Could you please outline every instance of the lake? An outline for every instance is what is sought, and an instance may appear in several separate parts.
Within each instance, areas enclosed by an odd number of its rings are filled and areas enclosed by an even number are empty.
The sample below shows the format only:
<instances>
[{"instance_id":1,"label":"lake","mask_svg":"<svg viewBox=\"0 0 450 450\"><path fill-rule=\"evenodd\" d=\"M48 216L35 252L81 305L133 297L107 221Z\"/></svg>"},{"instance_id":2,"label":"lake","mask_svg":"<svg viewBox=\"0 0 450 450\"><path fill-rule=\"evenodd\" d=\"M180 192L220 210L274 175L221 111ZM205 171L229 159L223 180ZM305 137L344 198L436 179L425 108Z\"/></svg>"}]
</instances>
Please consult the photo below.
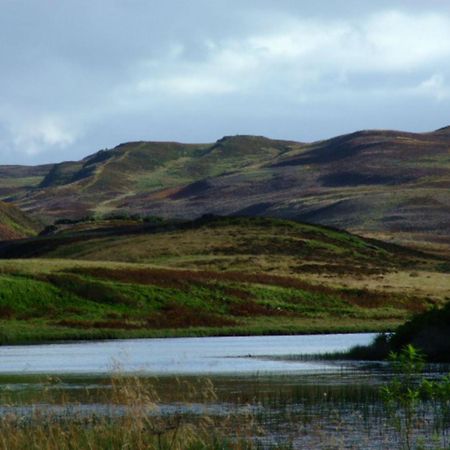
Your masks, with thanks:
<instances>
[{"instance_id":1,"label":"lake","mask_svg":"<svg viewBox=\"0 0 450 450\"><path fill-rule=\"evenodd\" d=\"M115 341L0 347L0 418L10 416L29 418L39 410L39 421L47 414L54 418L120 417L127 413L129 399L122 397L122 392L132 392L135 375L140 389L148 384L152 406L149 414L161 418L181 417L189 423L207 417L232 437L239 429L263 448L351 449L372 450L401 448L402 438L393 422L388 418L380 397L380 387L393 378L389 367L383 363L345 362L295 359L295 355L308 355L346 350L355 345L367 344L373 339L374 333L329 335L230 337L122 340ZM434 449L433 434L444 448L448 448L450 416L437 428L433 409L421 408L411 440L425 439L423 448ZM430 376L440 375L443 370L434 368Z\"/></svg>"}]
</instances>

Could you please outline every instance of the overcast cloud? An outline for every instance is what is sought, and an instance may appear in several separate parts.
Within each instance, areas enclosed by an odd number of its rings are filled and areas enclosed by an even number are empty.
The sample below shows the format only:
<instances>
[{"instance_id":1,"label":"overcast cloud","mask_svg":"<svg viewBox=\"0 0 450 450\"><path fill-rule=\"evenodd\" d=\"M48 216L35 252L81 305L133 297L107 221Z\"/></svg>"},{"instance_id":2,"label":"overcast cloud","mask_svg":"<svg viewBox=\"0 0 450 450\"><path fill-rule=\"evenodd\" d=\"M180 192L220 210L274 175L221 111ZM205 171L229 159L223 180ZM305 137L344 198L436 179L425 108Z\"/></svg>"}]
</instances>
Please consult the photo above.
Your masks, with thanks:
<instances>
[{"instance_id":1,"label":"overcast cloud","mask_svg":"<svg viewBox=\"0 0 450 450\"><path fill-rule=\"evenodd\" d=\"M229 134L260 134L271 137L310 141L360 129L385 128L426 131L450 124L450 10L448 1L352 0L319 1L285 0L0 0L0 163L37 163L80 158L98 150L132 140L173 140L189 142L209 142Z\"/></svg>"}]
</instances>

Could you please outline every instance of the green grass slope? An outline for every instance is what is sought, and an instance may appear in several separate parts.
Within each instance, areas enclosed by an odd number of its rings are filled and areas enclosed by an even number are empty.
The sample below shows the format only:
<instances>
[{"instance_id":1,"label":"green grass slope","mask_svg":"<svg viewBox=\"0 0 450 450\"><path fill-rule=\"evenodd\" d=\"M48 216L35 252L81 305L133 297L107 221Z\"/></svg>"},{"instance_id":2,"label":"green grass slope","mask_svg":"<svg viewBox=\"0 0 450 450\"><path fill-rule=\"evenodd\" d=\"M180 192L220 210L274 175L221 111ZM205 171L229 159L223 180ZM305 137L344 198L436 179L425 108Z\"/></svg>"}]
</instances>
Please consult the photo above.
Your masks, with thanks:
<instances>
[{"instance_id":1,"label":"green grass slope","mask_svg":"<svg viewBox=\"0 0 450 450\"><path fill-rule=\"evenodd\" d=\"M38 224L13 205L2 202L0 202L0 241L22 238L36 235L37 231L39 228Z\"/></svg>"},{"instance_id":2,"label":"green grass slope","mask_svg":"<svg viewBox=\"0 0 450 450\"><path fill-rule=\"evenodd\" d=\"M61 226L50 236L0 244L0 296L0 343L31 342L58 339L82 339L155 336L210 335L371 331L392 329L415 313L445 303L448 292L437 288L449 282L445 262L435 257L323 227L276 219L205 217L193 222L163 222L100 221ZM411 282L420 282L422 289L411 288ZM393 275L397 281L391 286Z\"/></svg>"},{"instance_id":3,"label":"green grass slope","mask_svg":"<svg viewBox=\"0 0 450 450\"><path fill-rule=\"evenodd\" d=\"M305 283L263 276L252 276L235 272L224 275L217 272L170 270L102 264L91 265L73 264L62 269L42 273L45 261L39 260L39 271L30 273L17 272L17 266L4 265L0 280L0 343L11 343L58 339L81 339L148 336L205 335L235 335L337 331L386 330L410 316L411 302L397 298L376 300L380 306L375 308L372 303L366 307L360 305L358 293L321 288Z\"/></svg>"}]
</instances>

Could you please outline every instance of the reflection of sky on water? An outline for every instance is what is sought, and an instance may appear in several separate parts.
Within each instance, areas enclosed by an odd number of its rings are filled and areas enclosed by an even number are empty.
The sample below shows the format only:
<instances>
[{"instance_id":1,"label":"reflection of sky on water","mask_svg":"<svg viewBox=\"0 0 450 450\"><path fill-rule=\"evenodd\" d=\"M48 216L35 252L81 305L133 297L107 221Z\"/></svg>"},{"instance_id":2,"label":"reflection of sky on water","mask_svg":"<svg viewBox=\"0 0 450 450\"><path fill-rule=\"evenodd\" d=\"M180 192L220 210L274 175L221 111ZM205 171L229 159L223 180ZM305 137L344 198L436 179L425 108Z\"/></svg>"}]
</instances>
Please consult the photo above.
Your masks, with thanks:
<instances>
[{"instance_id":1,"label":"reflection of sky on water","mask_svg":"<svg viewBox=\"0 0 450 450\"><path fill-rule=\"evenodd\" d=\"M285 373L324 370L335 368L333 364L276 360L257 357L302 354L312 354L345 350L353 346L369 343L374 334L355 334L284 336L218 337L196 338L142 339L27 346L0 346L0 373L105 373L117 368L122 372L133 372L140 371L148 373L166 374L263 373Z\"/></svg>"}]
</instances>

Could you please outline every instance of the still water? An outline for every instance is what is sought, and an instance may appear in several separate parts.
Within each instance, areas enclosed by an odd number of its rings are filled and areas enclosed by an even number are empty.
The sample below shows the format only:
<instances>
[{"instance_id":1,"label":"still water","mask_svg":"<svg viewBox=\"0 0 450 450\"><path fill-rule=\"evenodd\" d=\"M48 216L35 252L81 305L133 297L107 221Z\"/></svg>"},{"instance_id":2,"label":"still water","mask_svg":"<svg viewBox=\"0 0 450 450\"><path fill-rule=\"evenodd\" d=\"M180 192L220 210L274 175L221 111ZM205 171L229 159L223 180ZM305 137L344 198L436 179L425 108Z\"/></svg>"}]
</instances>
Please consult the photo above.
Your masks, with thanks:
<instances>
[{"instance_id":1,"label":"still water","mask_svg":"<svg viewBox=\"0 0 450 450\"><path fill-rule=\"evenodd\" d=\"M139 339L27 346L0 346L0 373L37 373L56 374L70 373L79 374L97 374L109 372L113 369L119 369L122 373L139 372L153 374L178 374L293 373L301 371L324 370L335 366L324 364L275 360L269 357L300 354L313 354L346 350L355 345L365 345L373 339L374 333L358 334L309 335L295 336L210 337L200 338Z\"/></svg>"}]
</instances>

